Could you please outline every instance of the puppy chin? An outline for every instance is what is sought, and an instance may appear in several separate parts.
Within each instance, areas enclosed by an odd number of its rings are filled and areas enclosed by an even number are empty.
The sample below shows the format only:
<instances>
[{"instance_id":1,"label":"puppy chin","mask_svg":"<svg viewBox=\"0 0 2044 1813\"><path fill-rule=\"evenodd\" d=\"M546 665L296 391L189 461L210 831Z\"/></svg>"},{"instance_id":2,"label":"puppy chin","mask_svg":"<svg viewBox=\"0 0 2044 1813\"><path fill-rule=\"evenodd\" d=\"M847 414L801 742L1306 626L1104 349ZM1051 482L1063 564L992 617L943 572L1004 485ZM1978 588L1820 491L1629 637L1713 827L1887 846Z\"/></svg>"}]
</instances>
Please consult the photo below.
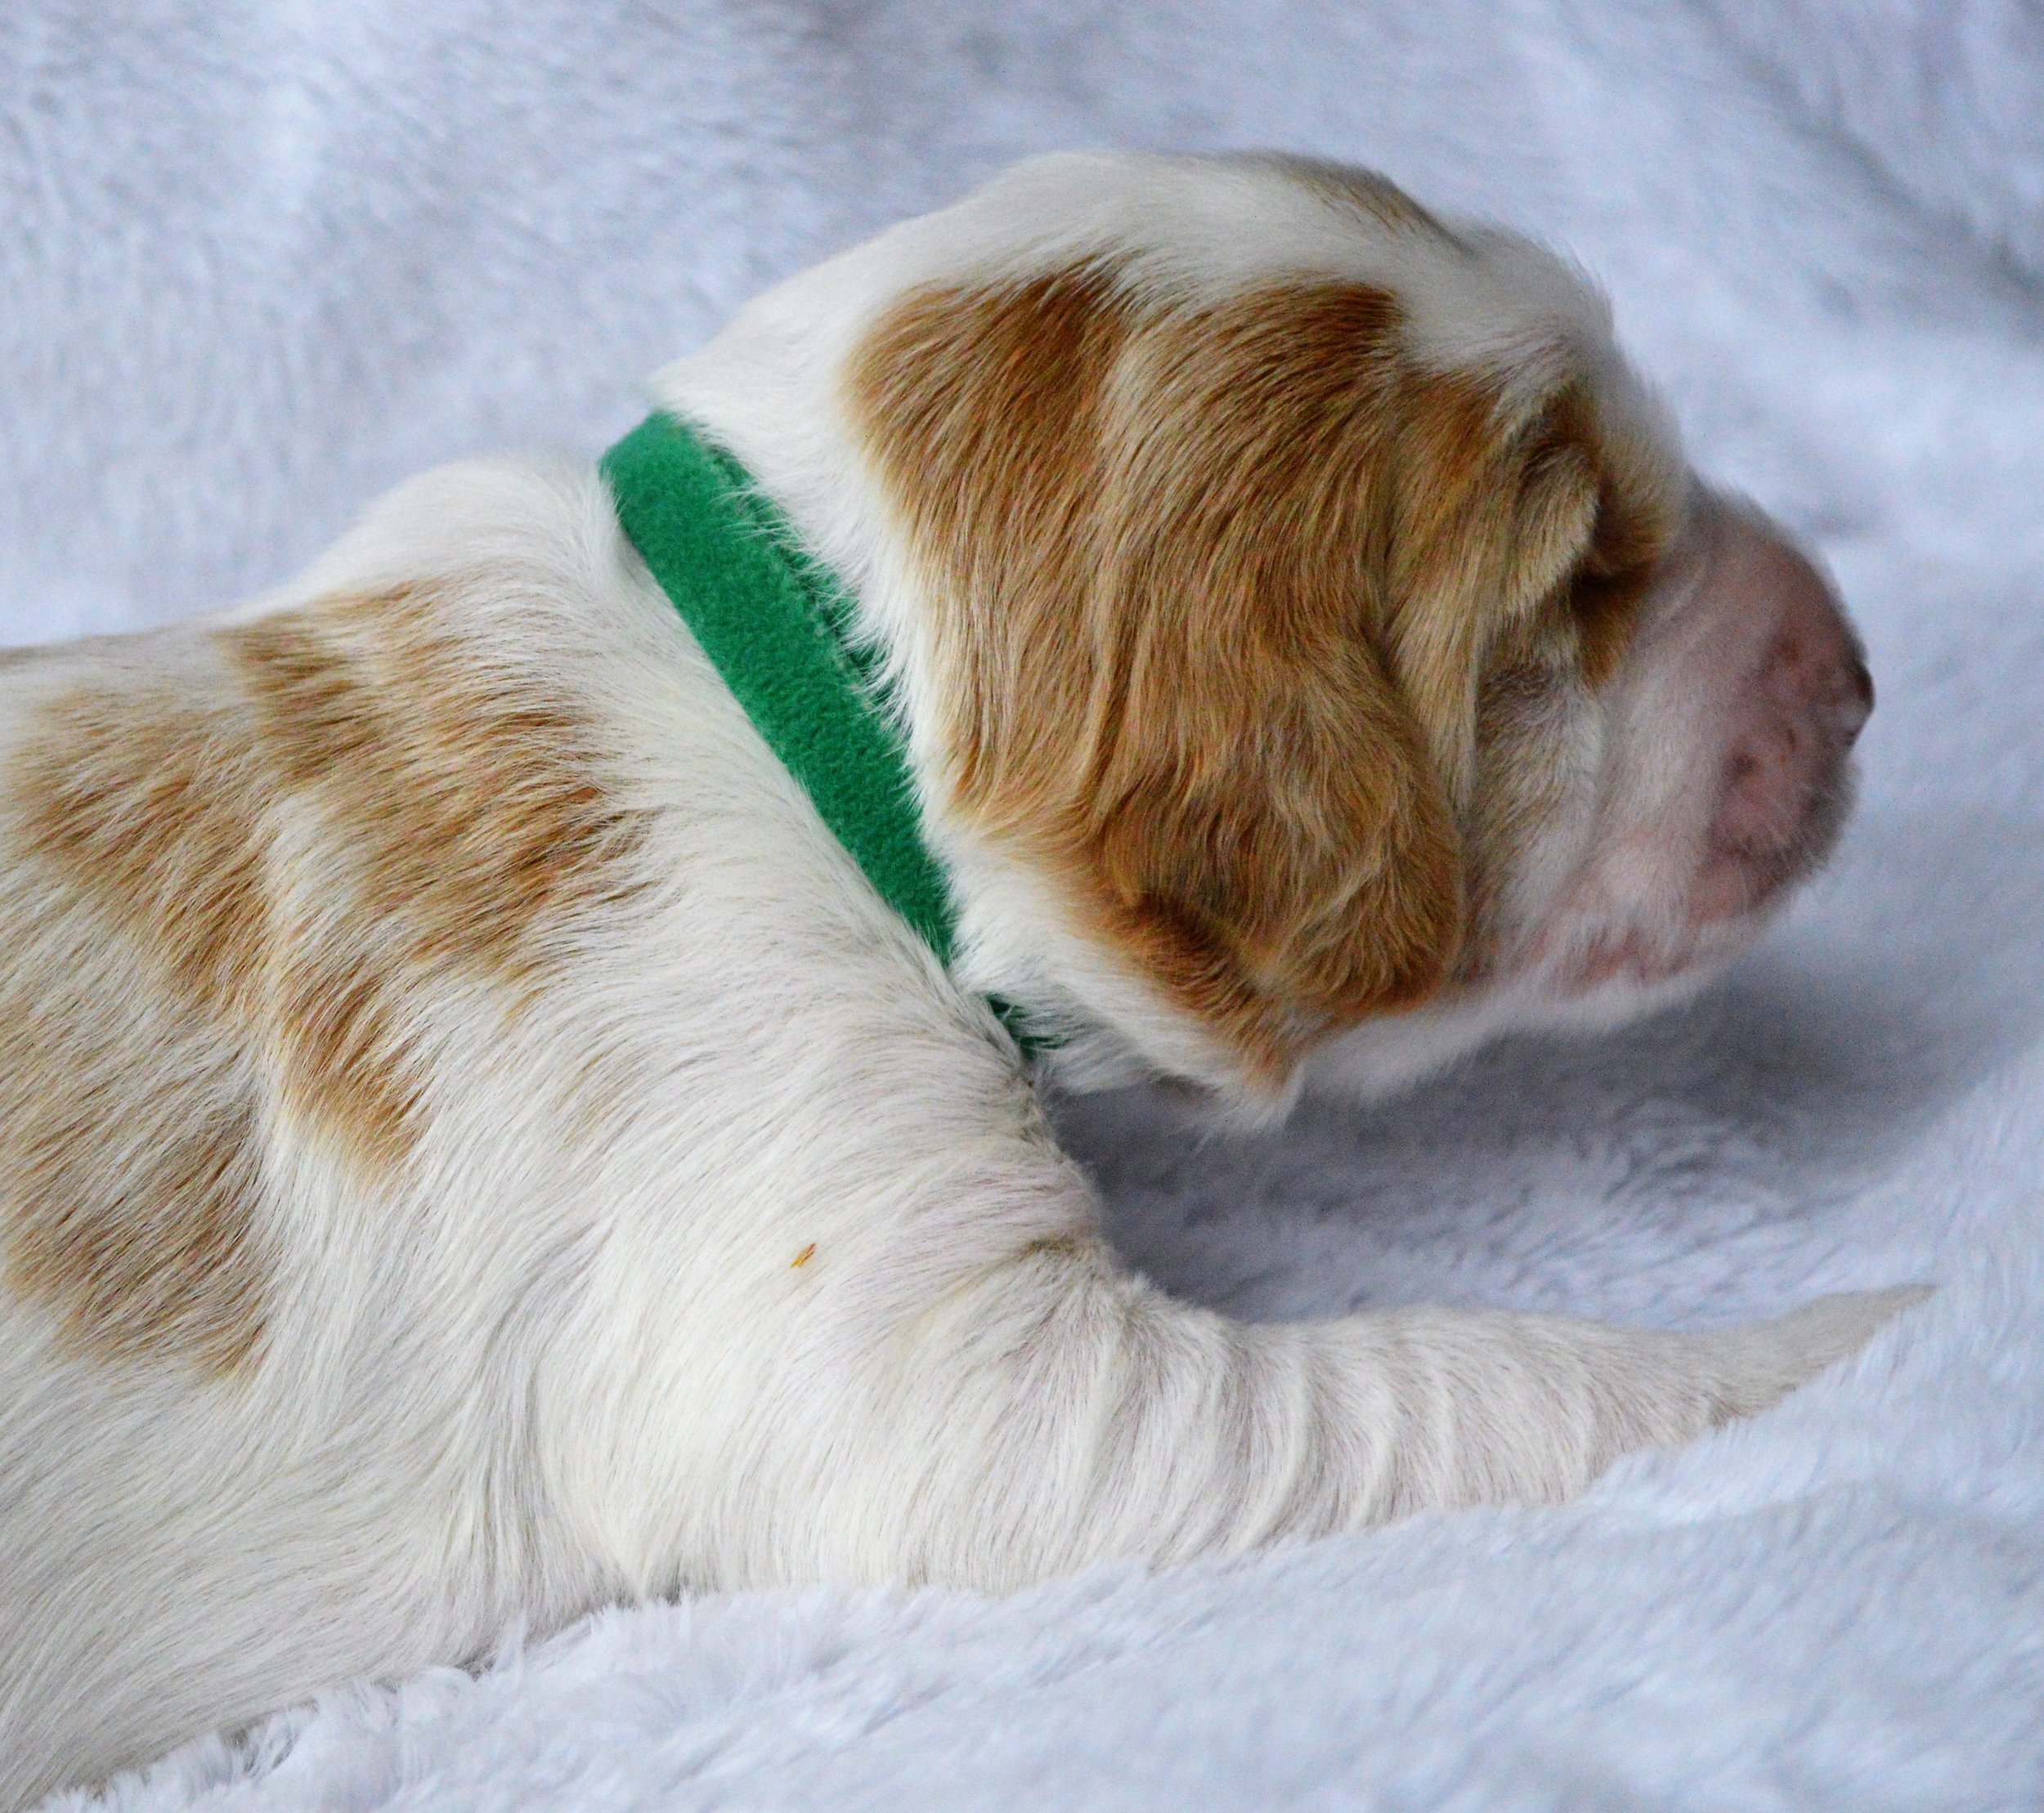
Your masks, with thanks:
<instances>
[{"instance_id":1,"label":"puppy chin","mask_svg":"<svg viewBox=\"0 0 2044 1813\"><path fill-rule=\"evenodd\" d=\"M1514 1034L1601 1035L1689 1002L1757 943L1822 853L1816 851L1797 872L1750 893L1741 910L1703 916L1679 910L1656 924L1572 921L1535 937L1519 962L1499 965L1486 978L1419 1010L1367 1021L1332 1039L1313 1054L1304 1071L1307 1092L1369 1100L1383 1099L1440 1072L1497 1037Z\"/></svg>"},{"instance_id":2,"label":"puppy chin","mask_svg":"<svg viewBox=\"0 0 2044 1813\"><path fill-rule=\"evenodd\" d=\"M1526 1023L1528 1030L1602 1033L1691 1001L1757 942L1777 915L1773 902L1762 909L1688 926L1674 939L1657 940L1637 931L1603 934L1568 959L1553 965L1536 991L1544 1004Z\"/></svg>"},{"instance_id":3,"label":"puppy chin","mask_svg":"<svg viewBox=\"0 0 2044 1813\"><path fill-rule=\"evenodd\" d=\"M1513 1033L1599 1034L1688 1001L1750 946L1761 928L1734 934L1727 926L1711 942L1711 949L1671 969L1609 968L1594 979L1534 973L1408 1014L1371 1021L1348 1030L1316 1051L1304 1068L1305 1092L1362 1100L1382 1099L1438 1073L1495 1039Z\"/></svg>"}]
</instances>

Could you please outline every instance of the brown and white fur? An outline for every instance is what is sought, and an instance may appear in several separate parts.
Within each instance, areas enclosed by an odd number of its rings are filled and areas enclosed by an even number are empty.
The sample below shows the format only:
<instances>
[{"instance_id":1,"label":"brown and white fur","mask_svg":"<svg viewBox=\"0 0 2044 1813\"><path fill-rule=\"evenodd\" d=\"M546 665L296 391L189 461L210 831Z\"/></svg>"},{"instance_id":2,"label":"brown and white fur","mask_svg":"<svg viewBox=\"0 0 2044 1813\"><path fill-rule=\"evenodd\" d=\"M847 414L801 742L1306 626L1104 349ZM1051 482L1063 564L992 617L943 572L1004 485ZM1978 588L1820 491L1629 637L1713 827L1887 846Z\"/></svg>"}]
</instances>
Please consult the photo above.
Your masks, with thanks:
<instances>
[{"instance_id":1,"label":"brown and white fur","mask_svg":"<svg viewBox=\"0 0 2044 1813\"><path fill-rule=\"evenodd\" d=\"M284 591L207 622L5 657L0 714L0 1806L106 1772L344 1679L482 1654L513 1620L543 1630L606 1600L816 1579L1014 1585L1116 1555L1172 1561L1457 1506L1562 1498L1622 1454L1758 1410L1865 1341L1898 1297L1833 1298L1778 1323L1701 1335L1426 1308L1299 1326L1247 1326L1172 1301L1118 1265L983 993L997 990L1066 1036L1049 1066L1072 1086L1164 1074L1248 1117L1280 1112L1304 1082L1379 1090L1510 1027L1611 1023L1688 988L1746 944L1835 834L1868 687L1853 635L1822 580L1754 511L1699 488L1579 275L1508 233L1439 221L1369 176L1286 160L1078 157L1043 161L782 285L657 382L657 397L732 449L857 595L861 629L885 655L930 827L961 906L961 955L951 977L879 900L757 736L626 544L589 468L468 464L416 481Z\"/></svg>"}]
</instances>

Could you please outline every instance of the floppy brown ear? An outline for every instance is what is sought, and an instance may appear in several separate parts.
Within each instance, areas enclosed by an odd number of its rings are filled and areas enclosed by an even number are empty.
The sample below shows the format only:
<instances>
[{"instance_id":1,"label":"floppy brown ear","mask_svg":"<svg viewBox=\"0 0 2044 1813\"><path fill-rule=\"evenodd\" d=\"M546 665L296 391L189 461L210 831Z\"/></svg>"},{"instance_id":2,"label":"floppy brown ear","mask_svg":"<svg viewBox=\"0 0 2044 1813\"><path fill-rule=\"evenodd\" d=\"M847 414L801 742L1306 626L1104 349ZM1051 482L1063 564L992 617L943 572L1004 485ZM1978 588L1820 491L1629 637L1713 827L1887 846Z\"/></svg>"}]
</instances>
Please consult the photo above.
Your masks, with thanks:
<instances>
[{"instance_id":1,"label":"floppy brown ear","mask_svg":"<svg viewBox=\"0 0 2044 1813\"><path fill-rule=\"evenodd\" d=\"M1135 303L1098 271L1079 270L997 288L927 288L905 297L871 331L849 371L849 410L904 524L927 601L940 693L948 701L949 806L978 831L1057 875L1089 927L1233 1049L1250 1072L1276 1083L1311 1041L1338 1024L1425 999L1455 964L1463 924L1461 859L1451 811L1406 697L1387 668L1385 602L1393 579L1396 455L1404 436L1395 304L1383 292L1351 284L1269 285L1199 309Z\"/></svg>"}]
</instances>

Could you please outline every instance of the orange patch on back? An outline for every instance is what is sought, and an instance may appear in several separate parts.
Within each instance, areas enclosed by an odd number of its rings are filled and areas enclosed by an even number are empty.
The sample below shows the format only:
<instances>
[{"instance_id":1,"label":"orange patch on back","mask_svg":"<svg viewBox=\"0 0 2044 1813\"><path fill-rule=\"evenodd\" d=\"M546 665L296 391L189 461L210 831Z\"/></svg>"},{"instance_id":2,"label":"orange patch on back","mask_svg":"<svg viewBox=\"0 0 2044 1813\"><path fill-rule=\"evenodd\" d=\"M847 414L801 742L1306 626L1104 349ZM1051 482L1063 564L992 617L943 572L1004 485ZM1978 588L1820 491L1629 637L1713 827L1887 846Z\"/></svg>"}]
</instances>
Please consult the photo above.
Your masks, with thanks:
<instances>
[{"instance_id":1,"label":"orange patch on back","mask_svg":"<svg viewBox=\"0 0 2044 1813\"><path fill-rule=\"evenodd\" d=\"M10 1211L8 1282L24 1295L53 1304L73 1344L106 1358L168 1354L215 1370L231 1370L260 1345L271 1259L258 1224L262 1160L258 1089L248 1054L224 1028L253 1003L262 959L264 915L247 742L231 723L184 706L168 687L135 686L76 692L47 706L47 727L14 777L23 857L0 902L0 1202Z\"/></svg>"},{"instance_id":2,"label":"orange patch on back","mask_svg":"<svg viewBox=\"0 0 2044 1813\"><path fill-rule=\"evenodd\" d=\"M614 802L603 777L602 744L583 711L516 669L500 669L440 618L429 593L403 589L253 624L222 636L257 711L265 755L287 789L308 791L350 837L356 910L401 931L410 961L459 960L506 977L527 974L539 960L545 933L578 911L616 902L628 889L621 862L642 839L641 821Z\"/></svg>"},{"instance_id":3,"label":"orange patch on back","mask_svg":"<svg viewBox=\"0 0 2044 1813\"><path fill-rule=\"evenodd\" d=\"M18 791L26 807L22 830L25 849L113 911L122 928L150 944L180 994L196 1005L219 1010L249 983L264 941L258 827L260 810L245 723L184 705L168 688L79 689L49 707L49 733L26 761Z\"/></svg>"},{"instance_id":4,"label":"orange patch on back","mask_svg":"<svg viewBox=\"0 0 2044 1813\"><path fill-rule=\"evenodd\" d=\"M92 1005L86 1028L51 1027L32 1016L51 1005L48 992L3 987L0 1005L11 1028L0 1040L0 1196L11 1210L7 1281L20 1295L52 1304L71 1345L106 1359L173 1356L216 1372L232 1371L258 1349L273 1260L256 1221L262 1159L256 1087L245 1064L211 1046L204 1029L177 1016Z\"/></svg>"},{"instance_id":5,"label":"orange patch on back","mask_svg":"<svg viewBox=\"0 0 2044 1813\"><path fill-rule=\"evenodd\" d=\"M423 1130L430 1059L422 1043L439 990L464 977L530 986L582 915L627 897L642 826L607 791L599 738L569 699L517 669L491 666L488 649L428 592L403 590L324 603L216 634L225 663L195 661L176 683L118 675L55 696L6 780L21 857L0 893L0 1209L7 1212L10 1283L55 1307L74 1343L106 1357L170 1354L224 1370L259 1347L271 1260L262 1229L269 1117L280 1113L337 1144L372 1178L403 1164Z\"/></svg>"}]
</instances>

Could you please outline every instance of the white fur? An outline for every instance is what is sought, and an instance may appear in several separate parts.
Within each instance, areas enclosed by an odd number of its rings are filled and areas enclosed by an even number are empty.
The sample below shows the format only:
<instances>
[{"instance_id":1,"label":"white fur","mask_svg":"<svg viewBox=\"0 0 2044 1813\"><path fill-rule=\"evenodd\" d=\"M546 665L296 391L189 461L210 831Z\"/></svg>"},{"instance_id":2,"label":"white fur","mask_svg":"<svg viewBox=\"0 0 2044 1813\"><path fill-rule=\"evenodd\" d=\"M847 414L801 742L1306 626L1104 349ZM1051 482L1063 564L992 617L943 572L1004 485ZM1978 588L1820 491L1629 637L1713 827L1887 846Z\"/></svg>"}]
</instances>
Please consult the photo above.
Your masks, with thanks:
<instances>
[{"instance_id":1,"label":"white fur","mask_svg":"<svg viewBox=\"0 0 2044 1813\"><path fill-rule=\"evenodd\" d=\"M266 1232L280 1256L267 1348L253 1369L227 1381L73 1357L38 1303L0 1300L0 1806L106 1770L345 1679L481 1655L514 1620L545 1627L605 1600L815 1578L961 1582L1001 1589L1119 1554L1170 1561L1468 1503L1562 1497L1630 1447L1681 1440L1776 1397L1862 1342L1894 1298L1830 1299L1778 1323L1692 1336L1504 1314L1412 1309L1299 1326L1244 1325L1175 1303L1119 1266L1100 1241L1090 1186L1052 1140L1018 1059L976 990L997 982L1076 1023L1085 1075L1155 1068L1226 1086L1212 1041L1070 928L1050 890L977 850L947 844L965 902L968 951L954 982L881 903L765 748L621 539L603 488L588 470L468 465L408 485L258 615L402 579L458 598L476 656L545 671L600 721L616 747L610 787L651 815L640 897L611 912L531 1002L450 986L417 1029L432 1058L428 1131L397 1193L376 1193L316 1139L281 1128ZM932 275L1015 270L1100 245L1132 244L1172 284L1335 268L1407 285L1430 345L1490 356L1524 342L1522 318L1602 334L1596 305L1516 241L1482 239L1455 270L1348 229L1268 167L1063 160L881 239L766 296L659 389L727 440L858 595L900 678L914 755L942 830L926 654L910 569L836 413L834 375L858 328L889 296ZM1381 1082L1555 1001L1517 981L1445 1030L1423 1016L1368 1033ZM155 643L115 643L56 656L0 676L0 737L58 680L164 659ZM326 879L308 826L301 882L313 899Z\"/></svg>"}]
</instances>

